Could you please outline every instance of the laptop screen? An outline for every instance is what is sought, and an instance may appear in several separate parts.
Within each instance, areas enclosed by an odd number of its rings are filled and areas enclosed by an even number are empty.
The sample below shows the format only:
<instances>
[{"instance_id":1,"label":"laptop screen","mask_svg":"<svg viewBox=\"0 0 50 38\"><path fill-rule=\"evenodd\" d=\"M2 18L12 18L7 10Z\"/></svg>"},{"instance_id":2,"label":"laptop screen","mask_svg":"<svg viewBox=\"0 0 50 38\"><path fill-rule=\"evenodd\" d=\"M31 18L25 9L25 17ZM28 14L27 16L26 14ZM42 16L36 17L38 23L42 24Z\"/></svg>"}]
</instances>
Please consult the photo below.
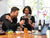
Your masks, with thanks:
<instances>
[{"instance_id":1,"label":"laptop screen","mask_svg":"<svg viewBox=\"0 0 50 38\"><path fill-rule=\"evenodd\" d=\"M45 24L45 25L42 30L41 34L46 34L46 32L48 29L49 24Z\"/></svg>"}]
</instances>

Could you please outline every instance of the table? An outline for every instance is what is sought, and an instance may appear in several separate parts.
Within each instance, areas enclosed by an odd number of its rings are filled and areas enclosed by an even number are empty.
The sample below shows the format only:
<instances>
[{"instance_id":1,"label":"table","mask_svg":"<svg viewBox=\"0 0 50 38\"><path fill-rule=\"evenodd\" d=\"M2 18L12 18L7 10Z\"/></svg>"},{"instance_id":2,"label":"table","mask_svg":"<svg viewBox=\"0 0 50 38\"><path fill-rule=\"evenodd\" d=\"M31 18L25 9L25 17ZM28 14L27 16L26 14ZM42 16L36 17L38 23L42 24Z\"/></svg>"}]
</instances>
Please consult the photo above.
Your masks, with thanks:
<instances>
[{"instance_id":1,"label":"table","mask_svg":"<svg viewBox=\"0 0 50 38\"><path fill-rule=\"evenodd\" d=\"M45 35L35 35L27 33L19 34L15 34L17 33L10 34L6 33L5 35L0 35L0 38L47 38L47 36Z\"/></svg>"}]
</instances>

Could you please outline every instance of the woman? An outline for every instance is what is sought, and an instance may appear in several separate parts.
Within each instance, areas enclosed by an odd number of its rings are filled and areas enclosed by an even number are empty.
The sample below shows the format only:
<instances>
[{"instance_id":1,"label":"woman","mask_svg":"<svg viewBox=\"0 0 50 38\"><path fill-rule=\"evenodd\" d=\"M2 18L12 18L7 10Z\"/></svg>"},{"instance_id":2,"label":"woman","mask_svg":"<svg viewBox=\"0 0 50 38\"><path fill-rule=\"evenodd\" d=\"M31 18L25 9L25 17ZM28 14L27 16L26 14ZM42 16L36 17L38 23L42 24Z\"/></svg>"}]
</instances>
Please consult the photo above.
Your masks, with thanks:
<instances>
[{"instance_id":1,"label":"woman","mask_svg":"<svg viewBox=\"0 0 50 38\"><path fill-rule=\"evenodd\" d=\"M30 32L33 28L34 30L34 27L33 27L35 24L35 20L34 16L31 16L32 12L31 8L28 6L26 6L23 10L23 12L25 15L21 17L20 21L23 20L25 20L25 24L23 24L23 27L22 30L25 30L23 28L27 28ZM22 26L21 25L21 27L22 27Z\"/></svg>"}]
</instances>

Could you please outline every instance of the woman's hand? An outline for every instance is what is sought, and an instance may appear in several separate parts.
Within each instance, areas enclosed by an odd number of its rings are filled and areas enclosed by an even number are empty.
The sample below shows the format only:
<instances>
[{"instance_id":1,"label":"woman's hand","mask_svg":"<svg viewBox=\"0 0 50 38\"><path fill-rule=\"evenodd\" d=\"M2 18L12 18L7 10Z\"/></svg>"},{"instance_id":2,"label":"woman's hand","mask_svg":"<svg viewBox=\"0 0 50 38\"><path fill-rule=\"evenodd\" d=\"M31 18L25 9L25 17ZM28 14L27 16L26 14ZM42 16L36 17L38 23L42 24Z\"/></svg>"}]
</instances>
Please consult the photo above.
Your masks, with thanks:
<instances>
[{"instance_id":1,"label":"woman's hand","mask_svg":"<svg viewBox=\"0 0 50 38\"><path fill-rule=\"evenodd\" d=\"M30 20L28 20L28 21L31 26L32 21Z\"/></svg>"},{"instance_id":2,"label":"woman's hand","mask_svg":"<svg viewBox=\"0 0 50 38\"><path fill-rule=\"evenodd\" d=\"M29 21L30 26L34 29L34 27L35 23L31 23L33 22L30 20ZM33 25L33 26L32 27L32 25Z\"/></svg>"}]
</instances>

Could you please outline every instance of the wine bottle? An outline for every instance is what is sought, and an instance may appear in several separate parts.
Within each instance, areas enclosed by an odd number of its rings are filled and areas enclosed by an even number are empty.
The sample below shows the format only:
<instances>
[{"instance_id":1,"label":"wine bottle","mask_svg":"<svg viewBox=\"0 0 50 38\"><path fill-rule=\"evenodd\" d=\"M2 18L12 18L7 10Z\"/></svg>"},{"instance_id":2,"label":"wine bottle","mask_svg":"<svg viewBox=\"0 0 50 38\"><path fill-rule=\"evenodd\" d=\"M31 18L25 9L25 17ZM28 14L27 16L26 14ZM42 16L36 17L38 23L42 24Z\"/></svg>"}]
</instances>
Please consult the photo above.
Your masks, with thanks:
<instances>
[{"instance_id":1,"label":"wine bottle","mask_svg":"<svg viewBox=\"0 0 50 38\"><path fill-rule=\"evenodd\" d=\"M45 19L43 22L43 28L45 25Z\"/></svg>"},{"instance_id":2,"label":"wine bottle","mask_svg":"<svg viewBox=\"0 0 50 38\"><path fill-rule=\"evenodd\" d=\"M41 26L41 20L39 20L38 28L38 32L41 32L41 28L42 24Z\"/></svg>"}]
</instances>

